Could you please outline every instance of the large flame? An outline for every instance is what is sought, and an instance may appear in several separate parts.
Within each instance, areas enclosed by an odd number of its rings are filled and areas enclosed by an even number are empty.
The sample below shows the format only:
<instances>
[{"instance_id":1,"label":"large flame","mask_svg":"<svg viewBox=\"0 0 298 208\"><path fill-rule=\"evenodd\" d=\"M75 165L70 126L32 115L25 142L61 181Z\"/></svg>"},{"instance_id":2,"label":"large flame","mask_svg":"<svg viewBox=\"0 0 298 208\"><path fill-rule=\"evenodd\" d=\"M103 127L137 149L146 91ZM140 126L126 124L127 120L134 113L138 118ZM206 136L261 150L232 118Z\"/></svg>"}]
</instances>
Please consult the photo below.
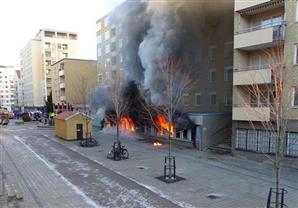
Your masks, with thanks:
<instances>
[{"instance_id":1,"label":"large flame","mask_svg":"<svg viewBox=\"0 0 298 208\"><path fill-rule=\"evenodd\" d=\"M164 133L164 129L168 132L170 132L170 136L173 136L174 130L174 129L173 125L170 125L170 124L163 116L159 115L156 116L156 121L157 125L158 125L161 127L161 131L160 132L162 136Z\"/></svg>"},{"instance_id":2,"label":"large flame","mask_svg":"<svg viewBox=\"0 0 298 208\"><path fill-rule=\"evenodd\" d=\"M122 118L121 116L120 123L120 128L128 130L132 132L135 132L135 125L131 118L127 116L123 116Z\"/></svg>"}]
</instances>

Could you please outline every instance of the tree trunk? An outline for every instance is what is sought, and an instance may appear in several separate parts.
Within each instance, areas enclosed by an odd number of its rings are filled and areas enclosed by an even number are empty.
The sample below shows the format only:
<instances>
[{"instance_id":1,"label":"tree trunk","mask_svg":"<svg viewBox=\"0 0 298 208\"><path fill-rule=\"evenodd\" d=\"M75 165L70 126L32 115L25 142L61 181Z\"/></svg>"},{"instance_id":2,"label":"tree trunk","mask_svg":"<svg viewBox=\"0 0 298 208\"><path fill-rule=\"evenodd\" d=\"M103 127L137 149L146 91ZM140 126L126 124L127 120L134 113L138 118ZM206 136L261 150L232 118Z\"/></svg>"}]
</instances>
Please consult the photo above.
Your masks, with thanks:
<instances>
[{"instance_id":1,"label":"tree trunk","mask_svg":"<svg viewBox=\"0 0 298 208\"><path fill-rule=\"evenodd\" d=\"M116 137L116 141L119 142L119 119L117 119L116 126L117 132Z\"/></svg>"},{"instance_id":2,"label":"tree trunk","mask_svg":"<svg viewBox=\"0 0 298 208\"><path fill-rule=\"evenodd\" d=\"M276 176L276 195L275 204L275 208L279 208L280 206L279 207L281 193L280 188L280 177L281 167L280 165L282 153L283 145L282 140L283 142L283 133L281 129L280 129L278 133L278 135L276 147L276 156L275 160Z\"/></svg>"},{"instance_id":3,"label":"tree trunk","mask_svg":"<svg viewBox=\"0 0 298 208\"><path fill-rule=\"evenodd\" d=\"M172 179L172 165L171 150L171 134L170 136L171 125L169 121L169 127L168 127L169 129L168 134L169 146L168 151L169 167L169 178Z\"/></svg>"}]
</instances>

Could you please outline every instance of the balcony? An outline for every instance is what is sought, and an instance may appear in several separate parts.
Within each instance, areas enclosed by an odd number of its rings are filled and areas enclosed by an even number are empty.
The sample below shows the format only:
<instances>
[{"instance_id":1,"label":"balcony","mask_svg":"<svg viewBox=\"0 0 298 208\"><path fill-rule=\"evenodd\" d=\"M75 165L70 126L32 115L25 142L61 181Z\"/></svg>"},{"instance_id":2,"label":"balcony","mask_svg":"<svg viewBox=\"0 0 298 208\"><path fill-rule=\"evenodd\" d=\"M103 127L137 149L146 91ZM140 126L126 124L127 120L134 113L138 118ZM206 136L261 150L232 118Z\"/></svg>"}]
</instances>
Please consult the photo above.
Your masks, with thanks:
<instances>
[{"instance_id":1,"label":"balcony","mask_svg":"<svg viewBox=\"0 0 298 208\"><path fill-rule=\"evenodd\" d=\"M60 101L65 101L66 99L66 97L64 96L60 96Z\"/></svg>"},{"instance_id":2,"label":"balcony","mask_svg":"<svg viewBox=\"0 0 298 208\"><path fill-rule=\"evenodd\" d=\"M249 28L241 30L237 32L236 33L234 37L234 48L236 49L240 49L249 51L251 50L255 50L272 47L276 46L278 42L279 43L284 40L285 34L285 22L283 21L278 23L276 22L271 22L268 24Z\"/></svg>"},{"instance_id":3,"label":"balcony","mask_svg":"<svg viewBox=\"0 0 298 208\"><path fill-rule=\"evenodd\" d=\"M234 86L241 85L248 85L263 84L267 84L272 83L272 71L270 65L264 65L260 66L251 66L240 69L241 70L236 69L234 70L233 79L233 84Z\"/></svg>"},{"instance_id":4,"label":"balcony","mask_svg":"<svg viewBox=\"0 0 298 208\"><path fill-rule=\"evenodd\" d=\"M64 76L64 70L60 70L58 74L60 75L58 76Z\"/></svg>"},{"instance_id":5,"label":"balcony","mask_svg":"<svg viewBox=\"0 0 298 208\"><path fill-rule=\"evenodd\" d=\"M242 15L253 15L258 14L271 10L284 6L284 0L235 0L235 11L241 14Z\"/></svg>"},{"instance_id":6,"label":"balcony","mask_svg":"<svg viewBox=\"0 0 298 208\"><path fill-rule=\"evenodd\" d=\"M65 83L60 83L59 85L60 89L65 88Z\"/></svg>"},{"instance_id":7,"label":"balcony","mask_svg":"<svg viewBox=\"0 0 298 208\"><path fill-rule=\"evenodd\" d=\"M269 104L260 104L256 105L256 104L244 106L238 105L237 104L233 106L232 113L232 119L238 121L260 121L258 122L270 121L270 109Z\"/></svg>"}]
</instances>

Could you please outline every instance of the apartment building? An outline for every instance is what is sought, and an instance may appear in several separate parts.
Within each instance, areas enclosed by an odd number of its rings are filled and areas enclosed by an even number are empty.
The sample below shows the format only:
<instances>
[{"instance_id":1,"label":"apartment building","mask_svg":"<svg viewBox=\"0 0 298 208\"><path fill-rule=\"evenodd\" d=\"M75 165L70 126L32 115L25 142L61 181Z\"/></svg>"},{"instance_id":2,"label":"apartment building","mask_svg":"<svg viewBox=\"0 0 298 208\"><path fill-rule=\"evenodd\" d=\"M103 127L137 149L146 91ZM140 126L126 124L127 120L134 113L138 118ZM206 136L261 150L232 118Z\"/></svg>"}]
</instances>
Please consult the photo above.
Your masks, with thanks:
<instances>
[{"instance_id":1,"label":"apartment building","mask_svg":"<svg viewBox=\"0 0 298 208\"><path fill-rule=\"evenodd\" d=\"M200 16L197 11L193 16L182 15L181 18L185 25L184 29L188 31L188 35L194 39L193 42L187 42L183 46L181 57L187 64L190 70L193 70L195 83L190 91L184 95L183 101L185 110L196 125L196 129L187 129L174 135L177 140L190 142L194 136L202 149L218 142L225 137L231 132L232 88L233 74L233 1L227 1L223 2L215 9L212 2L184 2L181 10L185 9L190 11L192 6L199 9ZM122 11L134 11L134 9L129 9L135 5L129 5L129 2L125 2L113 11L101 18L97 22L97 59L98 83L105 84L118 70L124 73L130 67L137 68L137 61L133 62L136 57L132 57L132 53L138 56L138 47L135 47L135 53L130 50L132 46L138 44L126 33L130 33L124 27L129 27L130 24L134 24L151 25L146 22L138 22L133 19L131 23L128 17L125 23L117 22L113 16L125 15ZM134 35L141 41L141 37L148 32L133 27ZM142 13L136 14L129 13L130 17L134 16L142 16ZM192 27L194 20L198 26ZM193 19L195 15L197 19ZM182 38L187 41L187 38Z\"/></svg>"},{"instance_id":2,"label":"apartment building","mask_svg":"<svg viewBox=\"0 0 298 208\"><path fill-rule=\"evenodd\" d=\"M24 93L24 106L28 108L31 107L33 108L43 106L48 94L51 92L52 86L52 81L50 69L51 64L63 58L68 57L76 58L78 52L77 33L63 31L59 31L47 29L41 29L32 40L29 41L21 51L20 57L21 61L22 81L24 85L23 91Z\"/></svg>"},{"instance_id":3,"label":"apartment building","mask_svg":"<svg viewBox=\"0 0 298 208\"><path fill-rule=\"evenodd\" d=\"M20 70L16 70L14 76L15 84L14 82L15 86L15 108L18 109L19 109L20 106L22 106L23 92L22 93L21 80L21 72Z\"/></svg>"},{"instance_id":4,"label":"apartment building","mask_svg":"<svg viewBox=\"0 0 298 208\"><path fill-rule=\"evenodd\" d=\"M275 153L275 142L276 134L265 130L263 123L270 123L274 125L274 118L272 112L272 93L268 92L269 87L277 86L274 82L274 65L271 64L272 60L268 57L268 51L281 51L282 56L277 57L276 64L282 64L282 71L284 78L283 104L284 116L287 121L286 135L284 139L284 151L285 155L294 156L298 156L298 76L297 65L298 61L297 57L298 29L298 6L297 1L277 0L259 0L251 1L235 0L234 23L234 69L233 92L233 148L235 153L240 153L240 151L251 151L259 153ZM266 96L258 97L250 90L246 90L251 86L255 86Z\"/></svg>"},{"instance_id":5,"label":"apartment building","mask_svg":"<svg viewBox=\"0 0 298 208\"><path fill-rule=\"evenodd\" d=\"M124 38L121 32L120 26L115 24L113 25L108 25L107 21L109 17L109 14L101 18L96 22L97 26L97 70L98 70L97 81L99 84L103 84L112 79L113 74L118 73L123 70L123 58L124 54L123 47Z\"/></svg>"},{"instance_id":6,"label":"apartment building","mask_svg":"<svg viewBox=\"0 0 298 208\"><path fill-rule=\"evenodd\" d=\"M14 66L6 66L0 65L0 104L1 108L5 108L9 110L10 111L14 109L15 103L15 76L16 70Z\"/></svg>"},{"instance_id":7,"label":"apartment building","mask_svg":"<svg viewBox=\"0 0 298 208\"><path fill-rule=\"evenodd\" d=\"M76 59L68 58L64 58L52 64L50 68L52 75L52 96L53 102L57 108L54 110L58 111L56 112L63 111L63 106L71 105L73 109L78 109L87 107L87 98L88 94L93 87L97 84L97 78L96 61L94 60Z\"/></svg>"}]
</instances>

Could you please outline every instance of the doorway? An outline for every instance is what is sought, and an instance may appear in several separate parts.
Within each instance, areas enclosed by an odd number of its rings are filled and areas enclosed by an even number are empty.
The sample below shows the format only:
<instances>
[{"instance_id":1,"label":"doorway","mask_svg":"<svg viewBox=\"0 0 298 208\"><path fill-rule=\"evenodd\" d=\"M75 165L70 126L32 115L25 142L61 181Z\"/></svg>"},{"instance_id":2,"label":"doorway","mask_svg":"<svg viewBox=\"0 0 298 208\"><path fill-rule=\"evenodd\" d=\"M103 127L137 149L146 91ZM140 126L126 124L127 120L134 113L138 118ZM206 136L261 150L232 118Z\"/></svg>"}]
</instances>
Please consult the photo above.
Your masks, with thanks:
<instances>
[{"instance_id":1,"label":"doorway","mask_svg":"<svg viewBox=\"0 0 298 208\"><path fill-rule=\"evenodd\" d=\"M77 138L79 140L83 139L83 125L81 124L76 124Z\"/></svg>"}]
</instances>

